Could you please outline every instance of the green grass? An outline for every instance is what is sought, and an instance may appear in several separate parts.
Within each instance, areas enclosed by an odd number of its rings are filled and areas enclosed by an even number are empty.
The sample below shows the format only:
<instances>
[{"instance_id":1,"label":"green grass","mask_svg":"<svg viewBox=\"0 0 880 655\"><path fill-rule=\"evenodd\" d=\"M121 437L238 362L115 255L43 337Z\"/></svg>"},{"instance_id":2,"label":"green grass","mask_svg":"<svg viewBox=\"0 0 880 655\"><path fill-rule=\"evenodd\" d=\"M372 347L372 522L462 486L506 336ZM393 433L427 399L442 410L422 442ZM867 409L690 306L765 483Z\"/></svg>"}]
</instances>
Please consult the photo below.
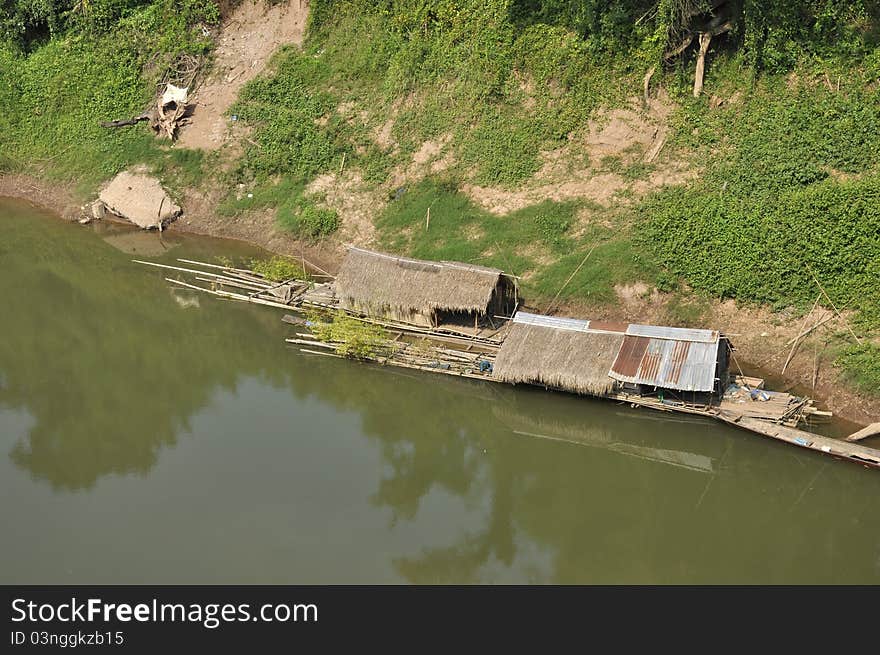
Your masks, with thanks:
<instances>
[{"instance_id":1,"label":"green grass","mask_svg":"<svg viewBox=\"0 0 880 655\"><path fill-rule=\"evenodd\" d=\"M250 147L238 172L240 182L280 175L302 183L317 174L339 169L344 156L347 166L360 168L368 183L383 184L394 165L405 164L424 141L446 135L458 162L454 175L481 183L513 187L538 171L541 152L566 143L569 133L583 126L591 111L602 102L622 97L622 86L605 83L612 61L595 59L572 30L540 24L515 30L503 0L469 1L422 17L428 22L419 29L419 12L408 6L395 7L393 16L364 2L314 6L309 37L304 54L291 49L280 53L271 72L246 86L233 112L255 127L256 146ZM395 146L382 149L371 136L392 118Z\"/></svg>"},{"instance_id":2,"label":"green grass","mask_svg":"<svg viewBox=\"0 0 880 655\"><path fill-rule=\"evenodd\" d=\"M576 249L541 269L525 287L539 299L558 297L559 301L585 302L589 304L609 304L618 301L614 286L639 281L651 284L657 272L650 256L645 256L635 244L629 228L624 224L618 230L597 229L580 243Z\"/></svg>"},{"instance_id":3,"label":"green grass","mask_svg":"<svg viewBox=\"0 0 880 655\"><path fill-rule=\"evenodd\" d=\"M573 245L567 233L574 221L576 204L546 202L503 216L496 216L476 206L450 182L426 181L406 189L398 199L391 201L376 223L383 245L393 250L426 259L446 259L499 267L518 274L534 270L537 264L533 255L526 254L530 246L542 253L560 254ZM425 224L430 207L430 223Z\"/></svg>"},{"instance_id":4,"label":"green grass","mask_svg":"<svg viewBox=\"0 0 880 655\"><path fill-rule=\"evenodd\" d=\"M689 296L679 293L672 296L665 306L663 323L675 327L692 327L699 326L710 309L710 300L702 296Z\"/></svg>"},{"instance_id":5,"label":"green grass","mask_svg":"<svg viewBox=\"0 0 880 655\"><path fill-rule=\"evenodd\" d=\"M173 175L183 171L185 184L191 182L198 163L167 152L143 123L129 128L110 129L100 127L99 122L129 117L141 113L152 99L155 81L179 53L205 53L210 45L194 24L218 19L214 4L188 1L182 4L159 0L121 18L110 32L67 32L26 53L17 52L11 45L0 43L0 105L3 109L0 125L0 168L55 179L74 182L84 195L117 172L135 163L147 163Z\"/></svg>"},{"instance_id":6,"label":"green grass","mask_svg":"<svg viewBox=\"0 0 880 655\"><path fill-rule=\"evenodd\" d=\"M668 273L717 298L731 298L777 306L809 307L819 293L818 280L836 306L855 311L854 325L865 337L880 331L880 167L875 156L880 149L880 93L866 72L870 62L849 67L840 91L825 84L824 74L802 67L795 79L769 75L750 82L747 89L734 76L738 62L721 60L718 90L728 98L739 90L739 99L710 110L706 98L694 99L681 95L671 147L707 164L698 181L686 188L665 189L646 199L639 209L643 218L639 248L652 251ZM865 349L840 358L847 375L862 388L880 393L872 374L880 364L877 349Z\"/></svg>"},{"instance_id":7,"label":"green grass","mask_svg":"<svg viewBox=\"0 0 880 655\"><path fill-rule=\"evenodd\" d=\"M392 200L376 222L383 248L425 259L444 259L497 267L518 275L525 275L524 291L532 302L542 302L555 296L592 248L590 256L559 296L564 300L577 299L597 303L607 303L615 299L614 285L642 279L650 282L657 269L634 251L633 242L627 230L612 231L606 228L591 228L576 238L571 235L580 203L547 201L501 216L492 214L476 206L451 183L426 181L407 189L397 200ZM426 227L426 216L430 207L430 221Z\"/></svg>"},{"instance_id":8,"label":"green grass","mask_svg":"<svg viewBox=\"0 0 880 655\"><path fill-rule=\"evenodd\" d=\"M844 350L838 358L836 363L842 367L845 379L858 389L867 394L876 396L880 395L880 346L873 344L864 344L860 346L852 346Z\"/></svg>"}]
</instances>

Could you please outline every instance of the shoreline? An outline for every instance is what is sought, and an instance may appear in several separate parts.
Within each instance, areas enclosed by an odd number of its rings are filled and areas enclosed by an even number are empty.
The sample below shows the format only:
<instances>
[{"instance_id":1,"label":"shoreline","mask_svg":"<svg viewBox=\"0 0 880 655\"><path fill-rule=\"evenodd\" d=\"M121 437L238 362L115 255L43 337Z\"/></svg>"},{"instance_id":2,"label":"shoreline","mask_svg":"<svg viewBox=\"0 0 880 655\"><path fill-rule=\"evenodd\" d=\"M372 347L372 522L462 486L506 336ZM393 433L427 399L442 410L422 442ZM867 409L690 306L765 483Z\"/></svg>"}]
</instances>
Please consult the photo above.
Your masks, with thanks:
<instances>
[{"instance_id":1,"label":"shoreline","mask_svg":"<svg viewBox=\"0 0 880 655\"><path fill-rule=\"evenodd\" d=\"M335 272L342 258L341 244L331 239L318 243L306 243L273 228L272 217L257 215L218 218L209 210L210 202L186 203L193 208L168 226L167 230L200 236L235 240L262 248L271 253L295 258L302 257L330 272ZM877 420L880 415L880 398L872 398L860 393L841 380L827 366L814 390L807 381L812 377L813 369L802 364L789 366L789 375L778 376L767 366L752 365L751 362L764 362L778 347L769 339L755 338L747 340L738 335L733 340L747 369L761 376L778 380L786 389L795 389L815 399L819 404L833 412L835 420L861 425ZM77 194L71 184L48 182L24 174L0 173L0 196L22 200L42 209L47 209L62 219L71 222L78 221L85 199ZM732 315L727 303L712 302L712 316L706 322L714 320L723 330ZM571 303L562 308L574 314L588 313L595 316L597 309L578 303ZM636 320L638 316L624 317L605 308L600 318L623 318ZM779 338L788 338L788 332L783 330ZM767 313L757 308L756 314ZM797 329L796 325L785 328Z\"/></svg>"}]
</instances>

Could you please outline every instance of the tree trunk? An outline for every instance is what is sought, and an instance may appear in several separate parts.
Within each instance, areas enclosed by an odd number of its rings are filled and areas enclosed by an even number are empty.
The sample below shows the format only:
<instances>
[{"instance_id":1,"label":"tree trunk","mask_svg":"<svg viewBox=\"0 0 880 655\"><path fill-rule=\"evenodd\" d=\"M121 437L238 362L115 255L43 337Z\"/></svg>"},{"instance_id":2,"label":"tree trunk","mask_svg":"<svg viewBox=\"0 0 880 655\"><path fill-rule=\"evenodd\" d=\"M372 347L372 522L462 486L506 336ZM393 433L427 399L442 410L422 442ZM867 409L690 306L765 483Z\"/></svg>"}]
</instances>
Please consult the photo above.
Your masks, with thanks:
<instances>
[{"instance_id":1,"label":"tree trunk","mask_svg":"<svg viewBox=\"0 0 880 655\"><path fill-rule=\"evenodd\" d=\"M701 93L703 88L705 65L705 59L712 37L712 32L702 32L699 36L699 51L696 66L695 78L693 90L693 96L698 98Z\"/></svg>"}]
</instances>

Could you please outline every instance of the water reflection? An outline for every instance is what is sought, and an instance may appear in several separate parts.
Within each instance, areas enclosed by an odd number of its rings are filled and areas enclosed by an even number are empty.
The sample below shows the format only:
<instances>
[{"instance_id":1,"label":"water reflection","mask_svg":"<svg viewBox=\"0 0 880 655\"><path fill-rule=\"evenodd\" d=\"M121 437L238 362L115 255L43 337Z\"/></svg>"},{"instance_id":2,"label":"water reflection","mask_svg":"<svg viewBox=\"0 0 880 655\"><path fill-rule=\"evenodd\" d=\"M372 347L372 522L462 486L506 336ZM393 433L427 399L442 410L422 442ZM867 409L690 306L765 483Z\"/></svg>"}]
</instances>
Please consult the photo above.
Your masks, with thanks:
<instances>
[{"instance_id":1,"label":"water reflection","mask_svg":"<svg viewBox=\"0 0 880 655\"><path fill-rule=\"evenodd\" d=\"M3 321L5 338L0 341L0 368L6 382L0 389L0 405L27 409L36 420L26 439L17 441L10 454L13 461L36 477L47 480L58 489L90 488L100 476L108 474L147 474L156 461L158 451L189 430L189 417L206 404L217 389L233 389L242 375L259 374L279 384L286 376L266 350L243 343L242 336L256 331L256 340L264 336L259 317L243 313L231 320L217 303L197 312L179 298L114 251L99 247L90 232L69 225L47 226L45 217L28 216L6 231L0 290L6 309Z\"/></svg>"}]
</instances>

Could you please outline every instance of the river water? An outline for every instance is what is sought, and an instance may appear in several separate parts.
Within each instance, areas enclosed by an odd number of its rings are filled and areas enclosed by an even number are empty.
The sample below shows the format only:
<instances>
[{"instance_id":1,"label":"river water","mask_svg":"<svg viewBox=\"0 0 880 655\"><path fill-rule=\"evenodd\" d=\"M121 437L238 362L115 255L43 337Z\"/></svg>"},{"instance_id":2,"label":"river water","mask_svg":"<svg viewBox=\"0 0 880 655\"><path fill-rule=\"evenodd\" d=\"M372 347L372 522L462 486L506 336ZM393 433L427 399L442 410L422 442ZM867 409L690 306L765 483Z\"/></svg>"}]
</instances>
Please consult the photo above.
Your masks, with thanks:
<instances>
[{"instance_id":1,"label":"river water","mask_svg":"<svg viewBox=\"0 0 880 655\"><path fill-rule=\"evenodd\" d=\"M880 473L839 462L702 419L672 418L607 402L307 355L285 346L281 312L172 290L160 271L131 263L131 258L249 258L258 252L244 245L202 238L136 233L120 226L68 224L22 203L4 200L0 205L0 519L0 583L723 583L880 582Z\"/></svg>"}]
</instances>

